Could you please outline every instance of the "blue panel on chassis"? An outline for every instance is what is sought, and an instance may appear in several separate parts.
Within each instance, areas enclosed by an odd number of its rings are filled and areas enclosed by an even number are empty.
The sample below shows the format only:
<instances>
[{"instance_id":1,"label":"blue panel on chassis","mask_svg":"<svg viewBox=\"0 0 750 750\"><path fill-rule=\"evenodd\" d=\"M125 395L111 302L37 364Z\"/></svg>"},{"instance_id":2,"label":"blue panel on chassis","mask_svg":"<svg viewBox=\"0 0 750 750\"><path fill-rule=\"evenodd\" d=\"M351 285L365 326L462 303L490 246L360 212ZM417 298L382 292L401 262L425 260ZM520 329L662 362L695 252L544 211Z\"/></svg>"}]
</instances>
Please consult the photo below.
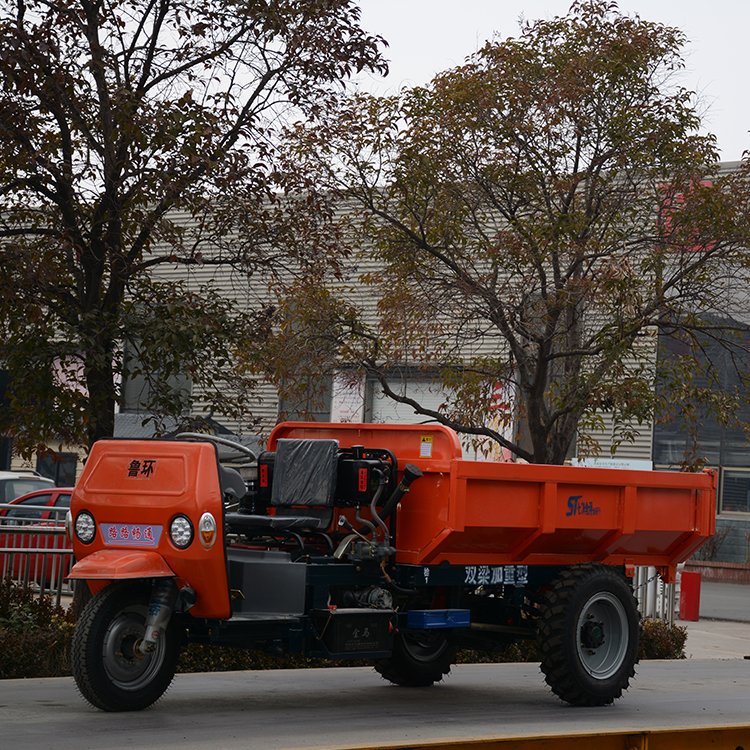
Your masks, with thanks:
<instances>
[{"instance_id":1,"label":"blue panel on chassis","mask_svg":"<svg viewBox=\"0 0 750 750\"><path fill-rule=\"evenodd\" d=\"M410 610L407 614L407 629L413 629L465 628L470 626L470 610L466 609L442 609L440 610Z\"/></svg>"}]
</instances>

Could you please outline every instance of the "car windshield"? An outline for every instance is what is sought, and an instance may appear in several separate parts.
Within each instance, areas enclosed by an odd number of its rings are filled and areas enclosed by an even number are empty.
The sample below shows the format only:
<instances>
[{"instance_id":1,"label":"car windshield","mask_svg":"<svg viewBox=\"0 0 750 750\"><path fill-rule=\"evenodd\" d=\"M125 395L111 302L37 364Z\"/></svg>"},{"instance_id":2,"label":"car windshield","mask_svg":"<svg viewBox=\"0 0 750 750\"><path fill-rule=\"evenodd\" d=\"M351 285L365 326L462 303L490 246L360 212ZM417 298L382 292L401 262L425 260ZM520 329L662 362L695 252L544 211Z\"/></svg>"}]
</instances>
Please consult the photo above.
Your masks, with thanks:
<instances>
[{"instance_id":1,"label":"car windshield","mask_svg":"<svg viewBox=\"0 0 750 750\"><path fill-rule=\"evenodd\" d=\"M40 478L25 478L11 479L6 480L0 484L0 492L1 502L8 503L17 497L32 491L49 488L51 485L50 481Z\"/></svg>"},{"instance_id":2,"label":"car windshield","mask_svg":"<svg viewBox=\"0 0 750 750\"><path fill-rule=\"evenodd\" d=\"M61 494L54 503L55 507L60 507L69 508L71 503L71 494Z\"/></svg>"}]
</instances>

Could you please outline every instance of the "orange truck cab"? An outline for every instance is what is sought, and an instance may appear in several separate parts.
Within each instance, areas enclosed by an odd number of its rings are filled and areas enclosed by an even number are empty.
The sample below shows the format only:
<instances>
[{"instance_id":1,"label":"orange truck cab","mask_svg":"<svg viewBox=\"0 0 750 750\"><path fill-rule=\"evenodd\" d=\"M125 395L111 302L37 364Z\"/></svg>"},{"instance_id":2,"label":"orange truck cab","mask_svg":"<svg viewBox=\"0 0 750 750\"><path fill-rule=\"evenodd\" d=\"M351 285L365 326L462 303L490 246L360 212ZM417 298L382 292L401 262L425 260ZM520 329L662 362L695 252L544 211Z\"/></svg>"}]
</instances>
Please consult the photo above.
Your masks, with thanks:
<instances>
[{"instance_id":1,"label":"orange truck cab","mask_svg":"<svg viewBox=\"0 0 750 750\"><path fill-rule=\"evenodd\" d=\"M95 443L72 498L71 515L76 561L70 577L87 583L93 595L76 625L72 655L74 675L82 695L97 708L114 711L144 708L160 698L173 678L181 644L193 642L288 651L327 658L370 660L384 678L399 685L426 686L440 680L449 670L457 647L497 649L520 639L537 639L546 681L563 700L576 705L610 704L627 687L637 659L639 620L630 578L636 565L655 565L665 580L714 532L715 477L710 471L696 474L464 461L456 433L440 425L284 423L277 426L260 456L222 437L188 434L172 440L106 440Z\"/></svg>"}]
</instances>

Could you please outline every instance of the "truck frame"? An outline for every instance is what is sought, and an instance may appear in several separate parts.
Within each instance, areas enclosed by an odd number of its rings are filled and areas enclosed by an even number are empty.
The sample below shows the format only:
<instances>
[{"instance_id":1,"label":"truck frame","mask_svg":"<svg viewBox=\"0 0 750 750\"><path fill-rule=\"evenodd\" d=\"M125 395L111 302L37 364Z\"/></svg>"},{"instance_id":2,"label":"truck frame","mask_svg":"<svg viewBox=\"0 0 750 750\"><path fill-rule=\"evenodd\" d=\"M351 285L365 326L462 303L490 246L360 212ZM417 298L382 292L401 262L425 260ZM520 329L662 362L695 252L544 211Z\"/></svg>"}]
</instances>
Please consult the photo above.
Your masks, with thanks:
<instances>
[{"instance_id":1,"label":"truck frame","mask_svg":"<svg viewBox=\"0 0 750 750\"><path fill-rule=\"evenodd\" d=\"M188 433L169 440L103 440L94 445L73 495L70 518L76 562L69 577L86 583L92 595L77 622L72 649L73 673L80 692L92 705L107 711L140 710L159 700L173 679L181 646L191 642L368 662L388 681L401 686L429 686L444 679L461 647L495 651L522 639L537 639L545 681L562 700L578 706L609 705L627 688L638 659L639 618L630 581L637 565L654 565L666 581L674 581L676 567L715 532L715 477L712 472L680 473L466 461L456 433L441 425L340 424L289 422L277 425L260 455L226 438Z\"/></svg>"}]
</instances>

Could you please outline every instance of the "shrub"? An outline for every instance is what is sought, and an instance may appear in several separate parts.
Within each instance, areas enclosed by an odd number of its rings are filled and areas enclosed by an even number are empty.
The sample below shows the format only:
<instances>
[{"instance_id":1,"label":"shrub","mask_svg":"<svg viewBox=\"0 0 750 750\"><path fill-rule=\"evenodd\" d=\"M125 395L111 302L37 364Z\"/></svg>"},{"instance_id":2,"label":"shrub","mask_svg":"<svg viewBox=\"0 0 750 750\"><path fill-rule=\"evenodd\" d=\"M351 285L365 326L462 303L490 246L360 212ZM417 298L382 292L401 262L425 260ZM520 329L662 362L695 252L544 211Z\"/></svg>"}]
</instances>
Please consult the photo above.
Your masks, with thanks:
<instances>
[{"instance_id":1,"label":"shrub","mask_svg":"<svg viewBox=\"0 0 750 750\"><path fill-rule=\"evenodd\" d=\"M196 644L189 644L182 649L178 662L177 671L182 673L197 672L248 670L285 669L342 666L342 663L296 655L278 654L270 654L256 650ZM362 666L364 662L345 662L344 666Z\"/></svg>"},{"instance_id":2,"label":"shrub","mask_svg":"<svg viewBox=\"0 0 750 750\"><path fill-rule=\"evenodd\" d=\"M56 605L47 597L40 597L27 588L16 586L10 580L0 581L0 643L4 644L0 652L0 679L69 675L70 671L69 653L74 623L71 614L61 607Z\"/></svg>"},{"instance_id":3,"label":"shrub","mask_svg":"<svg viewBox=\"0 0 750 750\"><path fill-rule=\"evenodd\" d=\"M499 663L528 662L532 663L542 661L538 646L535 640L522 640L495 651L464 649L459 650L457 654L456 663Z\"/></svg>"},{"instance_id":4,"label":"shrub","mask_svg":"<svg viewBox=\"0 0 750 750\"><path fill-rule=\"evenodd\" d=\"M641 660L656 659L686 659L685 648L688 632L684 626L674 625L670 626L665 621L654 619L644 619L641 623L641 634L639 656Z\"/></svg>"}]
</instances>

